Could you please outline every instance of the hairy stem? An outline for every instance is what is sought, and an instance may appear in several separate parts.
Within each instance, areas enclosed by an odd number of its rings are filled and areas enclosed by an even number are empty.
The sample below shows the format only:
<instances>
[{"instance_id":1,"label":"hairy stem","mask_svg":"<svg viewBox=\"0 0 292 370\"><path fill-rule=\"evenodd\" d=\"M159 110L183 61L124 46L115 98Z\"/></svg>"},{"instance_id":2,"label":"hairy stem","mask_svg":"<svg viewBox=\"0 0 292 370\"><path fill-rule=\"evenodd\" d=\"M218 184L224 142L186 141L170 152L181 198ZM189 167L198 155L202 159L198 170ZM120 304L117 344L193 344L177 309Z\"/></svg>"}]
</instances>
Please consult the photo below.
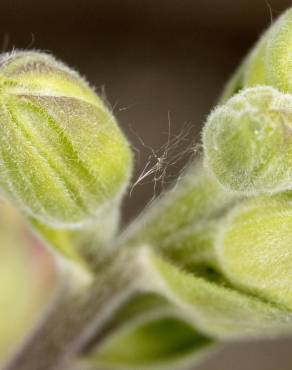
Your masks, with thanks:
<instances>
[{"instance_id":1,"label":"hairy stem","mask_svg":"<svg viewBox=\"0 0 292 370\"><path fill-rule=\"evenodd\" d=\"M191 165L184 177L180 178L174 186L146 209L125 231L114 246L136 246L142 243L146 243L157 249L168 258L172 259L172 256L176 255L175 259L176 263L180 263L176 252L178 248L185 254L185 247L190 249L188 258L190 257L202 261L206 257L206 263L210 263L210 257L213 253L212 233L216 233L216 224L220 218L241 198L237 194L226 192L202 165L201 160L198 160L195 164Z\"/></svg>"}]
</instances>

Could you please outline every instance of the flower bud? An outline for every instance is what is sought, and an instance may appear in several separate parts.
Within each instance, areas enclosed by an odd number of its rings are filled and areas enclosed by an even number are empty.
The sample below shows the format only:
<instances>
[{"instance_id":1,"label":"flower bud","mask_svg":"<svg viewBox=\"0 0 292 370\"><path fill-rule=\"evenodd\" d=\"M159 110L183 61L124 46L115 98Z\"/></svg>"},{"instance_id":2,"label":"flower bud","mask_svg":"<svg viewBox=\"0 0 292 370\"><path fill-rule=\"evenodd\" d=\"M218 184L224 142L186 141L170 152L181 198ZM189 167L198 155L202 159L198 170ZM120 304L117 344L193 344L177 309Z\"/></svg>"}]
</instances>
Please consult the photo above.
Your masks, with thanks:
<instances>
[{"instance_id":1,"label":"flower bud","mask_svg":"<svg viewBox=\"0 0 292 370\"><path fill-rule=\"evenodd\" d=\"M266 83L279 89L280 91L292 93L292 59L291 55L292 51L292 8L285 13L279 19L272 28L267 42L266 59L265 61L266 65Z\"/></svg>"},{"instance_id":2,"label":"flower bud","mask_svg":"<svg viewBox=\"0 0 292 370\"><path fill-rule=\"evenodd\" d=\"M291 189L292 185L292 142L291 138L292 120L292 95L284 94L271 87L255 87L244 90L233 97L224 105L217 108L209 117L203 132L203 140L205 152L205 164L214 174L217 179L226 189L246 194L273 193Z\"/></svg>"},{"instance_id":3,"label":"flower bud","mask_svg":"<svg viewBox=\"0 0 292 370\"><path fill-rule=\"evenodd\" d=\"M216 253L221 271L234 285L272 302L284 306L288 309L292 310L292 251L291 247L292 223L291 194L281 194L273 197L258 197L247 200L233 210L222 223L223 227L215 244L216 248Z\"/></svg>"},{"instance_id":4,"label":"flower bud","mask_svg":"<svg viewBox=\"0 0 292 370\"><path fill-rule=\"evenodd\" d=\"M246 63L243 84L244 86L267 85L272 86L283 92L292 92L292 61L291 57L292 37L292 9L290 9L282 15L262 37L248 58Z\"/></svg>"},{"instance_id":5,"label":"flower bud","mask_svg":"<svg viewBox=\"0 0 292 370\"><path fill-rule=\"evenodd\" d=\"M0 185L3 192L12 201L31 216L43 223L55 227L74 227L79 226L92 219L106 206L115 199L120 198L129 180L132 158L128 143L118 127L113 116L101 100L78 74L48 55L36 52L15 52L11 54L4 54L0 60L0 113L1 117L0 132Z\"/></svg>"},{"instance_id":6,"label":"flower bud","mask_svg":"<svg viewBox=\"0 0 292 370\"><path fill-rule=\"evenodd\" d=\"M292 60L291 56L292 40L292 7L278 18L279 19L268 28L229 81L226 86L221 97L221 102L224 102L241 89L261 85L265 85L274 87L278 89L282 92L292 93Z\"/></svg>"}]
</instances>

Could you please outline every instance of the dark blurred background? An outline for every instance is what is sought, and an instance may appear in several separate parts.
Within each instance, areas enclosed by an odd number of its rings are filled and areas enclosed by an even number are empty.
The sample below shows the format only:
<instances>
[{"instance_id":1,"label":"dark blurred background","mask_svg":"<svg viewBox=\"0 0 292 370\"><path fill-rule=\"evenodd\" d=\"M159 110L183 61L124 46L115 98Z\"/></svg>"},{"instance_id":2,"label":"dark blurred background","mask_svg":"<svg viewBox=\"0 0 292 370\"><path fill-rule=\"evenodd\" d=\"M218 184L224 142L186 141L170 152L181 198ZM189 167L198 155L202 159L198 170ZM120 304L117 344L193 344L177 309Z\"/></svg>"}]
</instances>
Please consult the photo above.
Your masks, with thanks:
<instances>
[{"instance_id":1,"label":"dark blurred background","mask_svg":"<svg viewBox=\"0 0 292 370\"><path fill-rule=\"evenodd\" d=\"M4 52L17 48L28 49L35 48L51 52L81 72L97 90L105 95L115 114L135 149L137 165L134 183L144 169L148 170L157 163L159 157L164 159L160 171L154 171L135 187L125 205L126 220L132 218L164 185L155 182L161 178L166 184L178 173L191 153L188 149L192 142L199 142L199 132L207 114L215 103L225 81L265 27L291 4L290 0L152 0L115 0L37 0L2 0L0 4L0 47ZM292 370L292 339L273 342L231 344L210 360L199 366L197 370ZM166 146L169 131L171 135L171 148ZM187 154L180 158L179 151Z\"/></svg>"}]
</instances>

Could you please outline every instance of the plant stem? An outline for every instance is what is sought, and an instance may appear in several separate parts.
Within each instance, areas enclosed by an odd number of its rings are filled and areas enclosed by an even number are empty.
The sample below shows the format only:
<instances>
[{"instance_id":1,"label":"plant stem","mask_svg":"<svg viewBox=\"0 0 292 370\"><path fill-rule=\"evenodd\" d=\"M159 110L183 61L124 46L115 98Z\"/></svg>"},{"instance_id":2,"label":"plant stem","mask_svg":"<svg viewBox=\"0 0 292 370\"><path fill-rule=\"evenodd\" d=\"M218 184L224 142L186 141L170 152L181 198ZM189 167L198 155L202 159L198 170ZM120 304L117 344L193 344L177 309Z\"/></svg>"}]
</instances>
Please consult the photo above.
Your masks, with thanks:
<instances>
[{"instance_id":1,"label":"plant stem","mask_svg":"<svg viewBox=\"0 0 292 370\"><path fill-rule=\"evenodd\" d=\"M150 245L158 250L169 258L176 254L178 246L184 244L187 235L193 239L191 251L193 257L199 253L202 257L202 250L206 248L206 243L203 244L194 238L201 239L201 234L210 234L218 220L241 198L237 194L226 192L212 176L206 170L199 159L196 163L190 166L183 177L179 179L175 185L169 190L161 195L159 199L152 203L124 232L118 239L117 243L112 247L119 246L135 246L145 243ZM208 246L208 251L207 262L209 262L209 255L212 254L213 243L211 241ZM176 258L175 262L180 262ZM181 251L185 248L180 247Z\"/></svg>"},{"instance_id":2,"label":"plant stem","mask_svg":"<svg viewBox=\"0 0 292 370\"><path fill-rule=\"evenodd\" d=\"M5 370L56 370L67 366L92 336L97 334L104 326L121 304L132 294L135 289L135 284L139 275L139 268L127 258L127 268L125 268L124 256L120 255L104 265L108 266L102 271L100 271L89 286L83 288L77 292L72 292L66 285L61 288L51 307L36 330L32 334L4 369Z\"/></svg>"},{"instance_id":3,"label":"plant stem","mask_svg":"<svg viewBox=\"0 0 292 370\"><path fill-rule=\"evenodd\" d=\"M182 230L203 219L216 217L234 202L234 197L224 192L198 163L193 172L189 173L177 186L166 194L133 225L129 229L119 241L106 251L99 250L101 258L97 258L95 271L97 272L89 286L83 285L73 291L66 285L62 286L51 308L37 329L26 342L4 370L58 370L79 354L93 336L98 337L102 340L103 336L98 336L115 311L137 288L137 283L142 270L132 257L135 256L135 246L148 243L154 247L162 247L169 238L177 234L178 230ZM68 285L68 276L66 280Z\"/></svg>"}]
</instances>

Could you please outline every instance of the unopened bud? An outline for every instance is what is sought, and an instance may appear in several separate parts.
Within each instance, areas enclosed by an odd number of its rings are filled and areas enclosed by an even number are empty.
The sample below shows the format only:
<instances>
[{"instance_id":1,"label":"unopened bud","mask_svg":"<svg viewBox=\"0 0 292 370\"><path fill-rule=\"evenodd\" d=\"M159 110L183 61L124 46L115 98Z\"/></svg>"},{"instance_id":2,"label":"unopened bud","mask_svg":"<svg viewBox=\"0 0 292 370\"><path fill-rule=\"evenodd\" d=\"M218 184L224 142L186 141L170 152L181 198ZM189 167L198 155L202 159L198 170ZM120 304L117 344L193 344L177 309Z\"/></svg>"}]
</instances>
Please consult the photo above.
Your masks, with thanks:
<instances>
[{"instance_id":1,"label":"unopened bud","mask_svg":"<svg viewBox=\"0 0 292 370\"><path fill-rule=\"evenodd\" d=\"M127 141L118 127L112 114L101 100L78 74L48 55L36 52L15 52L11 54L4 54L0 60L0 185L3 192L12 201L31 216L43 223L56 227L73 227L81 225L95 217L108 203L121 196L129 180L132 164L132 155Z\"/></svg>"},{"instance_id":2,"label":"unopened bud","mask_svg":"<svg viewBox=\"0 0 292 370\"><path fill-rule=\"evenodd\" d=\"M282 93L272 87L255 87L244 90L233 97L225 104L217 108L209 117L203 133L203 138L205 153L205 164L214 174L217 179L226 189L248 194L273 193L292 189L292 95Z\"/></svg>"}]
</instances>

